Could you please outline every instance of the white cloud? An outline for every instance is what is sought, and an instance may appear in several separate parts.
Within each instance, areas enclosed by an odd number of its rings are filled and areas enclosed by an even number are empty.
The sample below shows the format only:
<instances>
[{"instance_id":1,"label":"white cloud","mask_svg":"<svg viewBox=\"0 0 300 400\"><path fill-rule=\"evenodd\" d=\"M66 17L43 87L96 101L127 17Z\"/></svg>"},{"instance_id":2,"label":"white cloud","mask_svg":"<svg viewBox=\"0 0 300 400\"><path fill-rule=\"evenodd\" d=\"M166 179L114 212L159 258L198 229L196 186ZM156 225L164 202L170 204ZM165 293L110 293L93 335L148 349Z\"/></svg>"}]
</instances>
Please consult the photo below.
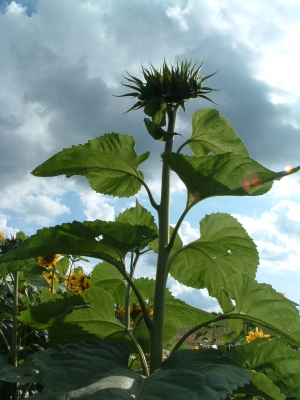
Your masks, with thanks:
<instances>
[{"instance_id":1,"label":"white cloud","mask_svg":"<svg viewBox=\"0 0 300 400\"><path fill-rule=\"evenodd\" d=\"M62 177L50 178L45 179L34 177L28 173L25 180L21 184L17 182L3 189L1 205L3 209L13 211L19 214L21 219L29 223L31 222L35 222L41 225L49 225L53 220L53 218L61 214L69 213L69 207L61 203L61 198L68 190L72 190L74 187L74 181L68 180Z\"/></svg>"},{"instance_id":2,"label":"white cloud","mask_svg":"<svg viewBox=\"0 0 300 400\"><path fill-rule=\"evenodd\" d=\"M11 236L15 236L18 230L7 226L8 218L5 214L1 214L0 212L0 232L2 233L6 236L10 237Z\"/></svg>"},{"instance_id":3,"label":"white cloud","mask_svg":"<svg viewBox=\"0 0 300 400\"><path fill-rule=\"evenodd\" d=\"M46 196L42 195L35 196L29 195L24 201L23 205L24 209L23 212L26 222L32 222L34 221L41 225L49 225L53 219L53 217L66 213L70 212L69 208L62 204L58 201Z\"/></svg>"},{"instance_id":4,"label":"white cloud","mask_svg":"<svg viewBox=\"0 0 300 400\"><path fill-rule=\"evenodd\" d=\"M181 284L171 277L169 277L168 280L167 285L170 291L172 292L173 296L186 302L194 306L205 310L209 312L215 311L219 312L221 310L218 303L216 299L210 296L207 289L194 289Z\"/></svg>"},{"instance_id":5,"label":"white cloud","mask_svg":"<svg viewBox=\"0 0 300 400\"><path fill-rule=\"evenodd\" d=\"M113 221L115 212L113 207L108 204L108 199L101 195L93 191L87 191L80 194L80 198L84 206L84 214L89 221L93 220L98 219L106 221Z\"/></svg>"},{"instance_id":6,"label":"white cloud","mask_svg":"<svg viewBox=\"0 0 300 400\"><path fill-rule=\"evenodd\" d=\"M281 200L269 210L262 213L258 216L254 217L234 215L243 225L247 231L257 244L260 257L260 266L270 268L274 271L285 270L300 270L300 250L299 246L300 228L300 205L291 200Z\"/></svg>"},{"instance_id":7,"label":"white cloud","mask_svg":"<svg viewBox=\"0 0 300 400\"><path fill-rule=\"evenodd\" d=\"M177 5L173 6L167 7L166 12L167 16L174 20L177 24L178 23L180 30L185 31L189 30L188 29L188 25L184 18L184 15L188 12L188 8L183 10L178 6Z\"/></svg>"},{"instance_id":8,"label":"white cloud","mask_svg":"<svg viewBox=\"0 0 300 400\"><path fill-rule=\"evenodd\" d=\"M18 15L25 14L26 8L27 7L23 7L18 3L17 3L14 1L13 1L7 5L6 9L6 13L9 14L14 14Z\"/></svg>"},{"instance_id":9,"label":"white cloud","mask_svg":"<svg viewBox=\"0 0 300 400\"><path fill-rule=\"evenodd\" d=\"M296 174L284 177L284 178L279 181L274 181L274 183L272 189L269 193L268 196L275 198L273 199L286 198L291 198L296 199L300 202L300 180L299 173L296 173ZM284 170L285 166L282 166L282 170Z\"/></svg>"},{"instance_id":10,"label":"white cloud","mask_svg":"<svg viewBox=\"0 0 300 400\"><path fill-rule=\"evenodd\" d=\"M191 224L187 221L183 221L179 230L179 234L182 240L184 245L196 240L199 239L199 229L195 229L191 227Z\"/></svg>"}]
</instances>

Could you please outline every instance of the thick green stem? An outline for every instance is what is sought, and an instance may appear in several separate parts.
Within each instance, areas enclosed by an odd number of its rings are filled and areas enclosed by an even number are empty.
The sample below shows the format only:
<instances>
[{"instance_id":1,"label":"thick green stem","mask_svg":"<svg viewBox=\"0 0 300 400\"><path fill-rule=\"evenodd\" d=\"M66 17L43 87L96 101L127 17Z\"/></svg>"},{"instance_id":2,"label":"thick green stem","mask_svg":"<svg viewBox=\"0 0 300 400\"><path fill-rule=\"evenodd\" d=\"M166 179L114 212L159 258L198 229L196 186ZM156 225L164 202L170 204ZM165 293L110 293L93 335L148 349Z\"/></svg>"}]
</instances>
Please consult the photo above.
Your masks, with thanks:
<instances>
[{"instance_id":1,"label":"thick green stem","mask_svg":"<svg viewBox=\"0 0 300 400\"><path fill-rule=\"evenodd\" d=\"M161 368L163 351L163 336L165 295L166 285L168 274L168 259L170 251L167 247L169 242L169 234L170 194L170 168L166 162L163 162L161 188L161 201L158 215L159 219L158 258L157 262L156 281L154 300L153 326L150 332L150 373L154 372L156 369ZM167 109L168 121L168 133L173 133L175 129L176 114L178 107L177 107ZM165 147L165 152L172 152L173 138L166 142Z\"/></svg>"},{"instance_id":2,"label":"thick green stem","mask_svg":"<svg viewBox=\"0 0 300 400\"><path fill-rule=\"evenodd\" d=\"M54 288L55 280L55 267L56 266L52 265L52 278L51 289L51 293L54 293L55 292Z\"/></svg>"},{"instance_id":3,"label":"thick green stem","mask_svg":"<svg viewBox=\"0 0 300 400\"><path fill-rule=\"evenodd\" d=\"M18 352L18 318L17 320L18 312L18 271L17 271L13 273L14 277L14 281L13 302L13 324L12 335L11 356L11 364L16 367L17 367L18 357L17 358Z\"/></svg>"},{"instance_id":4,"label":"thick green stem","mask_svg":"<svg viewBox=\"0 0 300 400\"><path fill-rule=\"evenodd\" d=\"M126 329L129 329L130 327L130 302L131 286L127 283L126 287L125 300L125 323ZM134 259L134 254L132 251L131 255L130 270L130 274L129 276L132 280L133 282L134 273L137 262L139 258L139 253L137 252L135 257Z\"/></svg>"},{"instance_id":5,"label":"thick green stem","mask_svg":"<svg viewBox=\"0 0 300 400\"><path fill-rule=\"evenodd\" d=\"M13 291L13 324L12 333L11 356L11 364L15 367L19 366L18 365L18 320L17 318L19 310L18 309L18 271L17 271L13 273L14 282ZM17 400L18 398L18 384L13 382L12 387L12 400Z\"/></svg>"},{"instance_id":6,"label":"thick green stem","mask_svg":"<svg viewBox=\"0 0 300 400\"><path fill-rule=\"evenodd\" d=\"M124 306L125 314L124 316L125 320L125 324L127 331L130 327L130 296L131 288L129 284L127 282L126 286L125 297L125 302ZM133 278L132 273L133 256L133 252L131 253L130 272L130 276L131 280Z\"/></svg>"}]
</instances>

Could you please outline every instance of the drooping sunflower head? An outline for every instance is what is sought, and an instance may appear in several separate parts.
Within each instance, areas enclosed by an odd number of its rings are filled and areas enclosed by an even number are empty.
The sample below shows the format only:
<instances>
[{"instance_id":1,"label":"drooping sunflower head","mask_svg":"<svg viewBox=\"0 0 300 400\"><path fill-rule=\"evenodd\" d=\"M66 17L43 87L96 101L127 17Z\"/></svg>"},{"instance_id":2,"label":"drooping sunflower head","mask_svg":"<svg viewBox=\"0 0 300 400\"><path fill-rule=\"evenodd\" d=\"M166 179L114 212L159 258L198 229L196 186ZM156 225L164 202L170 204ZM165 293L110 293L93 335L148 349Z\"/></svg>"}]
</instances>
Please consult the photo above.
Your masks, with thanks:
<instances>
[{"instance_id":1,"label":"drooping sunflower head","mask_svg":"<svg viewBox=\"0 0 300 400\"><path fill-rule=\"evenodd\" d=\"M51 266L55 266L58 261L60 257L60 254L55 254L51 255L48 255L39 257L38 260L38 265L42 267L50 268Z\"/></svg>"},{"instance_id":2,"label":"drooping sunflower head","mask_svg":"<svg viewBox=\"0 0 300 400\"><path fill-rule=\"evenodd\" d=\"M142 70L145 82L131 75L127 72L128 77L124 77L130 84L122 84L135 91L118 97L138 97L138 101L127 111L136 110L145 107L150 100L154 98L159 100L171 106L180 105L184 110L184 103L189 99L201 97L212 102L207 96L207 94L217 90L202 85L204 81L216 73L204 77L199 75L203 62L200 65L192 64L192 60L189 61L184 57L180 63L178 62L174 65L168 66L165 60L161 69L157 69L151 64L147 67L142 66Z\"/></svg>"}]
</instances>

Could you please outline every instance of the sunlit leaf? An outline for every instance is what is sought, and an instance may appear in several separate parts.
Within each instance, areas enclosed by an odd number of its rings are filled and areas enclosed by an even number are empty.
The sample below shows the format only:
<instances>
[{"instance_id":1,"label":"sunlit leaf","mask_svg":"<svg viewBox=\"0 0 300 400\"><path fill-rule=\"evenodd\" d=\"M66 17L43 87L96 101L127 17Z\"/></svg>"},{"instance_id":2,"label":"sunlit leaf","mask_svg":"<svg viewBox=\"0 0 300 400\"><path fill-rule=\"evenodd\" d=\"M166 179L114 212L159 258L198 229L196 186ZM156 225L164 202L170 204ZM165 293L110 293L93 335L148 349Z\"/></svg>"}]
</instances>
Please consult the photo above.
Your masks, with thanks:
<instances>
[{"instance_id":1,"label":"sunlit leaf","mask_svg":"<svg viewBox=\"0 0 300 400\"><path fill-rule=\"evenodd\" d=\"M188 192L197 202L213 196L254 196L263 194L269 191L274 180L278 180L287 175L285 171L276 173L264 167L249 157L244 157L239 154L229 153L198 157L172 153L164 153L161 158L176 172L187 188ZM298 171L300 167L296 167L291 170L290 174Z\"/></svg>"},{"instance_id":2,"label":"sunlit leaf","mask_svg":"<svg viewBox=\"0 0 300 400\"><path fill-rule=\"evenodd\" d=\"M257 372L253 370L246 371L251 375L252 379L250 383L246 385L242 388L238 389L235 393L240 393L247 394L253 396L259 396L257 397L250 397L253 399L276 400L285 400L286 396L281 393L279 388L265 375L263 373Z\"/></svg>"},{"instance_id":3,"label":"sunlit leaf","mask_svg":"<svg viewBox=\"0 0 300 400\"><path fill-rule=\"evenodd\" d=\"M150 211L149 211L140 204L136 198L136 203L135 207L130 207L132 208L127 209L118 215L115 220L117 222L129 223L133 225L145 225L154 230L158 229L154 219L154 218Z\"/></svg>"},{"instance_id":4,"label":"sunlit leaf","mask_svg":"<svg viewBox=\"0 0 300 400\"><path fill-rule=\"evenodd\" d=\"M68 257L62 257L57 263L55 267L58 272L63 275L65 275L69 269L70 261Z\"/></svg>"},{"instance_id":5,"label":"sunlit leaf","mask_svg":"<svg viewBox=\"0 0 300 400\"><path fill-rule=\"evenodd\" d=\"M217 154L228 152L235 152L244 156L250 156L242 141L238 136L228 120L220 116L219 112L214 109L200 109L193 114L192 121L192 135L188 143L190 148L194 155L198 156L205 156L210 153Z\"/></svg>"},{"instance_id":6,"label":"sunlit leaf","mask_svg":"<svg viewBox=\"0 0 300 400\"><path fill-rule=\"evenodd\" d=\"M124 304L125 294L125 283L124 279L119 271L113 266L107 262L103 262L96 265L93 270L91 276L91 281L92 287L99 287L103 289L109 293L113 297L115 304Z\"/></svg>"},{"instance_id":7,"label":"sunlit leaf","mask_svg":"<svg viewBox=\"0 0 300 400\"><path fill-rule=\"evenodd\" d=\"M111 335L116 332L124 330L125 328L115 316L115 308L114 301L108 292L98 287L94 287L84 291L84 301L92 306L91 307L74 309L73 311L54 320L51 320L51 325L49 328L49 334L51 345L59 344L74 343L92 338L104 338Z\"/></svg>"},{"instance_id":8,"label":"sunlit leaf","mask_svg":"<svg viewBox=\"0 0 300 400\"><path fill-rule=\"evenodd\" d=\"M280 335L300 347L300 319L299 312L294 303L289 300L280 293L276 292L269 284L259 284L247 274L237 273L227 282L227 293L235 302L235 307L233 311L229 313L234 315L238 314L242 315L246 319L254 321L259 325L265 326L276 332Z\"/></svg>"},{"instance_id":9,"label":"sunlit leaf","mask_svg":"<svg viewBox=\"0 0 300 400\"><path fill-rule=\"evenodd\" d=\"M165 315L173 321L178 328L188 327L192 327L212 319L212 315L204 310L192 306L188 304L181 300L173 298L175 299L166 299L165 306Z\"/></svg>"},{"instance_id":10,"label":"sunlit leaf","mask_svg":"<svg viewBox=\"0 0 300 400\"><path fill-rule=\"evenodd\" d=\"M258 372L263 374L275 384L280 389L281 393L289 397L300 397L300 360L299 353L285 344L278 341L265 339L257 339L248 344L240 346L236 346L231 349L230 353L234 358L238 365L244 368ZM258 380L254 380L255 386L260 389L264 389L264 381L260 384L258 384ZM280 399L284 398L281 394Z\"/></svg>"},{"instance_id":11,"label":"sunlit leaf","mask_svg":"<svg viewBox=\"0 0 300 400\"><path fill-rule=\"evenodd\" d=\"M4 262L2 263L4 264L0 264L0 275L5 276L9 273L17 271L22 271L26 272L30 271L35 268L37 264L36 260L32 258L28 257L27 256L28 259L20 261L19 261L18 257L17 259L12 259L15 261L5 262L2 261L3 257L7 257L11 252L10 252L3 256L0 256L0 263Z\"/></svg>"},{"instance_id":12,"label":"sunlit leaf","mask_svg":"<svg viewBox=\"0 0 300 400\"><path fill-rule=\"evenodd\" d=\"M141 186L140 180L143 180L143 174L137 169L140 163L144 162L148 158L150 153L148 152L140 156L137 155L134 149L135 141L132 137L123 134L109 133L89 141L83 145L73 146L60 152L53 156L35 169L31 174L41 177L47 177L61 175L65 174L68 178L74 175L86 176L92 189L99 193L121 197L130 197L136 194L140 190Z\"/></svg>"},{"instance_id":13,"label":"sunlit leaf","mask_svg":"<svg viewBox=\"0 0 300 400\"><path fill-rule=\"evenodd\" d=\"M22 312L21 313L18 318L20 322L34 329L41 330L48 329L51 324L51 318L58 317L64 313L68 310L85 304L81 296L71 293L67 296L63 297L58 295L54 295L46 289L46 290L51 296L50 300L41 303L36 305L29 306L28 309Z\"/></svg>"},{"instance_id":14,"label":"sunlit leaf","mask_svg":"<svg viewBox=\"0 0 300 400\"><path fill-rule=\"evenodd\" d=\"M197 240L183 247L174 257L171 263L170 272L173 277L184 285L199 289L202 288L207 288L210 296L217 298L223 310L230 311L233 305L224 291L231 276L239 272L243 271L254 277L258 266L258 253L255 244L241 224L235 218L228 214L217 213L205 216L200 223L200 239Z\"/></svg>"}]
</instances>

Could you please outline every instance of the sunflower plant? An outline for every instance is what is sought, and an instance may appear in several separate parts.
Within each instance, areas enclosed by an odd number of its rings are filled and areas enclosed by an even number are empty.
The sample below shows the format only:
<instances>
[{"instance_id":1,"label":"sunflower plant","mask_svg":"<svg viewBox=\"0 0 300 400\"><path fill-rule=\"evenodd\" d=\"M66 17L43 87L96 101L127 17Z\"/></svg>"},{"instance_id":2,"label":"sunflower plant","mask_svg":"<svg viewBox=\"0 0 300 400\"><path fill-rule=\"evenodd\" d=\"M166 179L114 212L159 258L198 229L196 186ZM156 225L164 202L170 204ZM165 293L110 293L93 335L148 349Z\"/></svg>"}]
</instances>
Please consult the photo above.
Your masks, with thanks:
<instances>
[{"instance_id":1,"label":"sunflower plant","mask_svg":"<svg viewBox=\"0 0 300 400\"><path fill-rule=\"evenodd\" d=\"M123 95L138 100L128 111L141 110L145 113L144 123L148 133L162 144L161 196L155 199L139 166L150 157L150 152L138 155L135 150L135 138L119 133L106 133L81 145L62 150L37 167L31 174L41 177L81 175L85 177L93 190L104 195L132 198L144 187L152 209L144 208L136 199L135 206L120 213L114 221L76 221L42 229L0 258L1 268L10 273L24 259L26 274L31 271L33 265L25 263L42 255L73 254L100 260L88 277L75 268L63 277L65 291L47 292L40 304L32 304L16 318L26 326L47 332L50 348L29 357L21 370L3 360L0 379L35 384L37 392L31 395L37 399L156 399L272 399L279 400L300 398L300 318L295 304L266 284L260 284L254 279L260 259L255 244L241 224L231 215L224 213L204 215L200 221L200 238L184 246L180 234L180 227L190 210L205 199L216 196L256 196L265 194L271 189L273 181L298 171L299 166L283 172L273 172L251 158L244 144L228 121L213 108L204 108L195 112L192 118L190 137L174 150L177 138L176 119L180 107L184 110L188 100L200 98L213 102L209 97L215 90L202 84L215 74L200 76L201 66L185 60L170 66L164 61L162 68L142 67L142 79L127 73L125 86L132 91ZM219 300L220 312L212 314L175 298L166 286L170 275L180 283L196 289L206 288L211 296ZM186 202L182 206L182 212L174 227L170 227L170 176L172 170L186 187ZM198 349L185 347L185 340L210 327L221 327L224 323L227 330L212 346ZM156 279L134 277L136 268L148 251L157 254ZM53 257L45 256L43 267L52 266L52 278L61 269ZM269 338L264 329L273 333ZM188 148L192 156L183 153ZM252 326L256 331L244 329Z\"/></svg>"}]
</instances>

